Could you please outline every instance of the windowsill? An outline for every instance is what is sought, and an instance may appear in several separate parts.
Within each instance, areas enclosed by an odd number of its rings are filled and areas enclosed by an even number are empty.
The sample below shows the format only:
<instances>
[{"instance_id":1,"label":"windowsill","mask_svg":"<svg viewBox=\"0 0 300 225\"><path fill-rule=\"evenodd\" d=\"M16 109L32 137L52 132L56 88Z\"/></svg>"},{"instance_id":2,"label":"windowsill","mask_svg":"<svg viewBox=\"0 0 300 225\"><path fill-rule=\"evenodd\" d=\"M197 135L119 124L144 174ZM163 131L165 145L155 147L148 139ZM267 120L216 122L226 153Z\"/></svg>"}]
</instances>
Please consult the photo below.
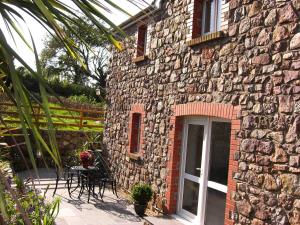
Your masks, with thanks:
<instances>
[{"instance_id":1,"label":"windowsill","mask_svg":"<svg viewBox=\"0 0 300 225\"><path fill-rule=\"evenodd\" d=\"M203 43L215 40L220 38L225 37L225 35L223 31L218 31L213 33L212 33L200 36L201 37L193 38L193 39L186 42L188 46L193 46Z\"/></svg>"},{"instance_id":2,"label":"windowsill","mask_svg":"<svg viewBox=\"0 0 300 225\"><path fill-rule=\"evenodd\" d=\"M147 55L144 55L140 56L133 58L133 62L136 63L144 61L148 59Z\"/></svg>"},{"instance_id":3,"label":"windowsill","mask_svg":"<svg viewBox=\"0 0 300 225\"><path fill-rule=\"evenodd\" d=\"M135 160L140 160L141 159L141 155L139 153L135 153L127 152L127 155L130 159Z\"/></svg>"}]
</instances>

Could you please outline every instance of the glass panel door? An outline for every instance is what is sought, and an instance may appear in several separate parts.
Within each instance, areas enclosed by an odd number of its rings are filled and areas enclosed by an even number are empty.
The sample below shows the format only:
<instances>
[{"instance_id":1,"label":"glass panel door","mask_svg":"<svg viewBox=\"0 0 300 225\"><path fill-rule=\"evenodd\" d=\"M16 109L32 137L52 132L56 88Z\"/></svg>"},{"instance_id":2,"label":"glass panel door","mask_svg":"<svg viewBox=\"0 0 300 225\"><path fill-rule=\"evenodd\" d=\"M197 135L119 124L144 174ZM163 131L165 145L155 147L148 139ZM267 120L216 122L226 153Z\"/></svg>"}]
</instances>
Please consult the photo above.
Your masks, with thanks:
<instances>
[{"instance_id":1,"label":"glass panel door","mask_svg":"<svg viewBox=\"0 0 300 225\"><path fill-rule=\"evenodd\" d=\"M207 130L206 120L187 120L185 124L184 130L183 147L181 169L181 182L180 186L181 190L179 195L180 203L178 209L178 213L183 217L188 220L192 222L199 217L199 195L201 187L201 173L202 161L205 143L205 133Z\"/></svg>"},{"instance_id":2,"label":"glass panel door","mask_svg":"<svg viewBox=\"0 0 300 225\"><path fill-rule=\"evenodd\" d=\"M202 125L188 124L188 128L187 147L186 156L185 173L196 177L200 177L200 173L202 154L203 142L204 126Z\"/></svg>"},{"instance_id":3,"label":"glass panel door","mask_svg":"<svg viewBox=\"0 0 300 225\"><path fill-rule=\"evenodd\" d=\"M182 150L181 167L178 201L178 214L182 217L196 225L223 225L225 212L229 158L230 147L231 123L222 121L215 121L209 118L193 118L185 120Z\"/></svg>"},{"instance_id":4,"label":"glass panel door","mask_svg":"<svg viewBox=\"0 0 300 225\"><path fill-rule=\"evenodd\" d=\"M208 171L208 178L207 187L206 202L205 221L205 225L223 225L224 223L225 208L227 188L227 184L229 160L230 144L231 124L226 122L222 122L212 121L211 126L210 160Z\"/></svg>"}]
</instances>

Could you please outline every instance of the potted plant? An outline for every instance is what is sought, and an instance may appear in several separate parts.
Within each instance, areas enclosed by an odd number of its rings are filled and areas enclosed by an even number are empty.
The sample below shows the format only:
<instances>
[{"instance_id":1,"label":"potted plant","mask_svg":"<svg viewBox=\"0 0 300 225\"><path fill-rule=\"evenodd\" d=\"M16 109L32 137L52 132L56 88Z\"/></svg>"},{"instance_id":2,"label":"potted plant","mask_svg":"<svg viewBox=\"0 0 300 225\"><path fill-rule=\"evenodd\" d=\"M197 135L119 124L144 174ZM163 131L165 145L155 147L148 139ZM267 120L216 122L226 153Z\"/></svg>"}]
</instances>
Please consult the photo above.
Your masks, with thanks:
<instances>
[{"instance_id":1,"label":"potted plant","mask_svg":"<svg viewBox=\"0 0 300 225\"><path fill-rule=\"evenodd\" d=\"M152 198L153 194L152 188L149 185L145 184L135 184L132 189L131 196L134 202L134 207L136 214L142 217L144 214L146 210L148 203Z\"/></svg>"},{"instance_id":2,"label":"potted plant","mask_svg":"<svg viewBox=\"0 0 300 225\"><path fill-rule=\"evenodd\" d=\"M89 150L81 152L79 156L81 163L84 168L88 168L86 167L93 165L94 159L92 152Z\"/></svg>"}]
</instances>

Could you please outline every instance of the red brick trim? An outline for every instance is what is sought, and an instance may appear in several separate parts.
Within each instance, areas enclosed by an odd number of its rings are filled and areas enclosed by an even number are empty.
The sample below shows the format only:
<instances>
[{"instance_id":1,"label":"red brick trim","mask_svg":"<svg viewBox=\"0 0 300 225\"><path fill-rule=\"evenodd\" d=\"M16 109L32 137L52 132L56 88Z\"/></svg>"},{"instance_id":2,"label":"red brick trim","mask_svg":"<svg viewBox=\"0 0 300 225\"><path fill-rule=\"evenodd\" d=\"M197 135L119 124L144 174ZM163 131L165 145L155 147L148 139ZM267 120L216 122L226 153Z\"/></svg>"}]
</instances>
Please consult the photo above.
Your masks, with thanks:
<instances>
[{"instance_id":1,"label":"red brick trim","mask_svg":"<svg viewBox=\"0 0 300 225\"><path fill-rule=\"evenodd\" d=\"M191 47L197 45L208 42L217 40L221 38L225 37L225 35L223 31L218 31L216 32L204 35L202 35L196 38L194 38L186 42L187 45Z\"/></svg>"},{"instance_id":2,"label":"red brick trim","mask_svg":"<svg viewBox=\"0 0 300 225\"><path fill-rule=\"evenodd\" d=\"M201 36L202 22L202 0L194 0L194 6L193 17L192 34L192 38L199 38L197 37Z\"/></svg>"},{"instance_id":3,"label":"red brick trim","mask_svg":"<svg viewBox=\"0 0 300 225\"><path fill-rule=\"evenodd\" d=\"M131 109L129 117L129 134L128 139L129 137L129 143L127 151L127 155L131 158L137 160L135 159L139 159L142 156L144 152L143 148L144 142L144 122L145 114L144 105L142 104L133 104L131 107ZM133 143L133 133L132 135L133 129L133 115L137 113L141 115L140 122L141 122L140 127L140 140L139 144L140 148L138 153L132 153L131 151Z\"/></svg>"},{"instance_id":4,"label":"red brick trim","mask_svg":"<svg viewBox=\"0 0 300 225\"><path fill-rule=\"evenodd\" d=\"M234 153L239 150L240 140L236 137L236 133L240 130L240 121L237 117L240 110L239 106L234 107L233 105L214 103L190 103L177 105L173 108L174 114L170 119L170 129L169 138L168 155L169 159L167 164L168 168L167 181L166 202L165 209L167 213L171 214L176 213L178 189L180 170L180 153L183 123L183 116L203 116L227 119L231 121L231 134L229 163L228 178L228 190L227 195L224 225L232 225L233 223L234 201L232 198L232 194L236 191L236 183L233 179L233 172L237 171L238 166L238 162L234 160Z\"/></svg>"}]
</instances>

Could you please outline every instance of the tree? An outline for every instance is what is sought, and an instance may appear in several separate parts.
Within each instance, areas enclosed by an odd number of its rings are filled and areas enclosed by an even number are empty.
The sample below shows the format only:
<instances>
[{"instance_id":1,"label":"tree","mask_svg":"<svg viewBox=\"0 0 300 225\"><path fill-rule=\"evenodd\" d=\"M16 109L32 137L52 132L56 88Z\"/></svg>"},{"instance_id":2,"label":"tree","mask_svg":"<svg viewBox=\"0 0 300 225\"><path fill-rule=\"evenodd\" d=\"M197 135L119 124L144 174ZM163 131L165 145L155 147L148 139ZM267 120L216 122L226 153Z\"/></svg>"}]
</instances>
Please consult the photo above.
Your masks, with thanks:
<instances>
[{"instance_id":1,"label":"tree","mask_svg":"<svg viewBox=\"0 0 300 225\"><path fill-rule=\"evenodd\" d=\"M108 53L106 47L107 43L106 38L99 34L99 31L97 27L89 22L88 22L87 18L82 18L78 19L74 18L77 24L80 24L81 30L78 26L72 25L71 28L76 32L76 36L72 34L70 30L64 28L66 34L71 37L75 42L79 54L87 68L83 68L82 64L70 56L62 43L54 36L50 36L46 39L44 48L41 54L41 60L46 75L49 80L57 77L63 80L69 80L76 84L87 85L93 84L93 86L98 87L104 90L105 87L106 67ZM88 26L84 26L84 24L88 24Z\"/></svg>"}]
</instances>

